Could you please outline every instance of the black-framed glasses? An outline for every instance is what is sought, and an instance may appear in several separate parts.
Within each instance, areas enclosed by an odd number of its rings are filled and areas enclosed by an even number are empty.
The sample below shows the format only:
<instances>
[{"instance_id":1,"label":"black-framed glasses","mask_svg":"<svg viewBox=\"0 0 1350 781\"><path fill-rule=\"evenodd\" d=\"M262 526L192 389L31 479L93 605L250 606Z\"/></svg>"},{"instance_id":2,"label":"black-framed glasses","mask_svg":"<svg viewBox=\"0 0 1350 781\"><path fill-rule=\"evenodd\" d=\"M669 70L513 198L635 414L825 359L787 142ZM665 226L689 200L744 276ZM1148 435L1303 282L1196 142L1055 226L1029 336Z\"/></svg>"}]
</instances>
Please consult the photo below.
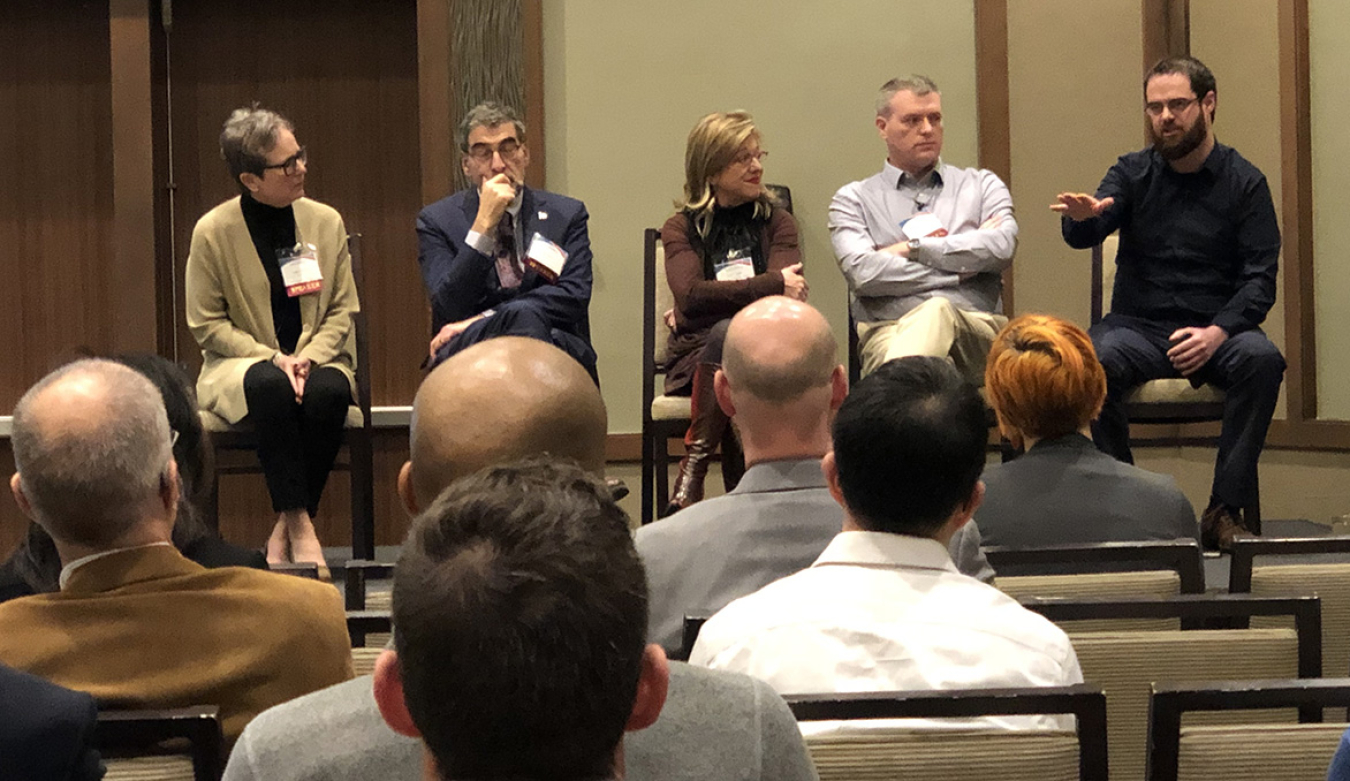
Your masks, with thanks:
<instances>
[{"instance_id":1,"label":"black-framed glasses","mask_svg":"<svg viewBox=\"0 0 1350 781\"><path fill-rule=\"evenodd\" d=\"M479 163L489 163L495 154L500 155L504 161L514 158L522 148L522 144L517 139L509 138L502 141L495 146L485 143L475 144L468 150L467 154Z\"/></svg>"},{"instance_id":2,"label":"black-framed glasses","mask_svg":"<svg viewBox=\"0 0 1350 781\"><path fill-rule=\"evenodd\" d=\"M1145 104L1145 111L1151 116L1156 117L1161 116L1164 107L1174 116L1178 115L1185 111L1193 104L1198 102L1199 98L1193 97L1191 98L1177 98L1164 101L1159 101L1149 102Z\"/></svg>"},{"instance_id":3,"label":"black-framed glasses","mask_svg":"<svg viewBox=\"0 0 1350 781\"><path fill-rule=\"evenodd\" d=\"M269 169L281 169L285 175L289 176L297 173L299 164L307 162L307 148L301 147L297 152L280 163L262 166L264 174Z\"/></svg>"}]
</instances>

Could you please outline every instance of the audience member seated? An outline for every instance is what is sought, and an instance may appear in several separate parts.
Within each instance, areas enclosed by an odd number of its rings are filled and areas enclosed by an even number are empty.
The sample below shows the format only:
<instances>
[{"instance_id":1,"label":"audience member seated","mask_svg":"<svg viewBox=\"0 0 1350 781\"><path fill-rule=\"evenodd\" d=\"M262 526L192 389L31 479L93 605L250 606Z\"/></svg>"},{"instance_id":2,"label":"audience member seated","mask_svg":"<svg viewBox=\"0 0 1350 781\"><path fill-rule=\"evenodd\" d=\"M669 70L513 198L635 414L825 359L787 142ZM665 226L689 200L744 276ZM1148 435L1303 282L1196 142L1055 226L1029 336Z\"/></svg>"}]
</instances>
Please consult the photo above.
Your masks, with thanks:
<instances>
[{"instance_id":1,"label":"audience member seated","mask_svg":"<svg viewBox=\"0 0 1350 781\"><path fill-rule=\"evenodd\" d=\"M1002 433L1016 447L1025 447L1026 453L1010 462L993 467L985 473L986 495L977 514L985 544L1015 547L1033 547L1113 541L1199 539L1194 510L1171 477L1148 472L1104 454L1090 440L1089 424L1101 411L1108 381L1088 335L1072 323L1045 315L1024 315L1009 323L997 336L988 357L985 385Z\"/></svg>"},{"instance_id":2,"label":"audience member seated","mask_svg":"<svg viewBox=\"0 0 1350 781\"><path fill-rule=\"evenodd\" d=\"M1008 187L992 171L952 166L941 159L944 129L941 96L935 84L923 75L891 80L882 86L876 105L875 124L888 152L881 173L843 186L835 194L829 208L829 227L834 252L853 298L851 309L856 324L863 375L889 360L908 355L948 356L972 383L980 382L988 346L1006 319L1001 313L1002 273L1011 265L1017 244L1018 228Z\"/></svg>"},{"instance_id":3,"label":"audience member seated","mask_svg":"<svg viewBox=\"0 0 1350 781\"><path fill-rule=\"evenodd\" d=\"M1350 729L1343 736L1336 752L1328 769L1327 781L1350 781Z\"/></svg>"},{"instance_id":4,"label":"audience member seated","mask_svg":"<svg viewBox=\"0 0 1350 781\"><path fill-rule=\"evenodd\" d=\"M889 361L859 383L841 406L833 426L834 448L822 461L829 490L844 508L843 529L812 566L731 603L704 624L690 660L696 664L748 673L770 683L782 694L858 691L925 690L1068 685L1083 681L1076 654L1064 632L997 589L957 572L945 548L954 532L969 521L984 495L979 476L984 463L987 434L982 399L945 358L915 356ZM1061 725L1058 717L987 717L980 724L1010 728Z\"/></svg>"},{"instance_id":5,"label":"audience member seated","mask_svg":"<svg viewBox=\"0 0 1350 781\"><path fill-rule=\"evenodd\" d=\"M210 466L212 454L198 415L195 392L188 377L179 366L164 358L150 354L134 354L113 358L144 374L160 391L175 438L172 448L180 479L180 498L172 535L173 544L188 558L206 567L243 566L266 569L268 565L262 553L229 544L204 522L202 509L210 490ZM20 596L57 591L61 562L50 536L38 524L30 522L26 535L19 547L0 567L0 602Z\"/></svg>"},{"instance_id":6,"label":"audience member seated","mask_svg":"<svg viewBox=\"0 0 1350 781\"><path fill-rule=\"evenodd\" d=\"M732 493L700 502L659 522L642 527L636 533L637 547L646 564L651 591L650 640L673 652L681 646L684 615L710 615L737 598L811 565L839 531L843 511L830 495L820 464L830 446L830 421L849 390L844 368L837 362L835 341L826 319L810 305L774 295L751 304L736 314L727 330L722 365L715 379L717 399L736 427L750 469ZM960 571L991 582L994 574L981 552L979 532L972 522L955 531L948 548Z\"/></svg>"},{"instance_id":7,"label":"audience member seated","mask_svg":"<svg viewBox=\"0 0 1350 781\"><path fill-rule=\"evenodd\" d=\"M445 488L485 467L538 454L575 461L594 477L604 474L607 416L598 389L576 360L541 340L506 336L481 343L450 357L424 380L414 401L410 457L398 477L399 493L410 516L430 507ZM770 687L753 679L671 663L669 693L659 721L649 729L629 734L623 743L628 778L670 781L815 779L791 713ZM273 708L250 724L232 753L224 775L226 781L362 781L369 778L417 778L422 771L422 743L395 733L384 723L376 705L370 677L363 677Z\"/></svg>"},{"instance_id":8,"label":"audience member seated","mask_svg":"<svg viewBox=\"0 0 1350 781\"><path fill-rule=\"evenodd\" d=\"M486 101L467 111L456 135L462 152L461 168L471 187L424 207L417 219L420 269L432 311L433 336L428 349L431 366L480 341L506 335L531 337L553 344L574 357L598 383L596 355L590 343L588 310L592 289L592 256L588 232L588 213L582 201L525 186L525 173L530 161L524 124L510 107Z\"/></svg>"},{"instance_id":9,"label":"audience member seated","mask_svg":"<svg viewBox=\"0 0 1350 781\"><path fill-rule=\"evenodd\" d=\"M52 537L62 563L59 592L19 598L0 605L0 661L94 696L101 705L123 708L161 708L218 705L226 740L232 741L254 715L271 706L351 677L350 645L339 595L331 586L236 566L209 570L185 558L170 541L181 488L164 404L150 381L130 368L108 361L84 359L51 373L22 396L13 414L12 444L17 471L10 484L20 508Z\"/></svg>"},{"instance_id":10,"label":"audience member seated","mask_svg":"<svg viewBox=\"0 0 1350 781\"><path fill-rule=\"evenodd\" d=\"M700 119L688 136L685 158L685 185L679 211L667 220L661 231L667 280L676 306L668 313L670 362L665 372L665 394L691 396L691 423L685 438L686 455L682 458L670 501L670 513L702 500L705 475L714 452L722 444L722 477L727 492L734 488L744 470L743 455L713 392L713 378L722 361L723 343L730 318L747 303L771 294L806 301L808 292L794 217L779 205L763 184L761 136L748 112L715 112Z\"/></svg>"},{"instance_id":11,"label":"audience member seated","mask_svg":"<svg viewBox=\"0 0 1350 781\"><path fill-rule=\"evenodd\" d=\"M97 718L97 708L91 695L66 689L36 676L0 665L0 777L8 781L97 781L103 777L104 770L93 741Z\"/></svg>"},{"instance_id":12,"label":"audience member seated","mask_svg":"<svg viewBox=\"0 0 1350 781\"><path fill-rule=\"evenodd\" d=\"M240 195L213 207L195 225L185 271L186 320L204 360L197 384L201 406L233 426L247 419L257 438L257 452L276 517L266 548L269 563L313 562L326 572L323 553L312 520L341 445L344 426L353 398L356 360L352 315L360 310L343 219L334 208L305 197L308 152L297 141L292 124L282 115L256 106L235 110L223 125L219 148Z\"/></svg>"},{"instance_id":13,"label":"audience member seated","mask_svg":"<svg viewBox=\"0 0 1350 781\"><path fill-rule=\"evenodd\" d=\"M579 467L544 455L503 466L491 467L453 484L414 522L394 573L395 650L382 653L374 674L374 695L384 720L398 733L423 740L426 754L423 777L429 781L460 779L620 779L624 777L623 732L648 728L657 720L667 695L669 668L660 646L646 644L646 577L630 536L628 518L611 499L605 486Z\"/></svg>"}]
</instances>

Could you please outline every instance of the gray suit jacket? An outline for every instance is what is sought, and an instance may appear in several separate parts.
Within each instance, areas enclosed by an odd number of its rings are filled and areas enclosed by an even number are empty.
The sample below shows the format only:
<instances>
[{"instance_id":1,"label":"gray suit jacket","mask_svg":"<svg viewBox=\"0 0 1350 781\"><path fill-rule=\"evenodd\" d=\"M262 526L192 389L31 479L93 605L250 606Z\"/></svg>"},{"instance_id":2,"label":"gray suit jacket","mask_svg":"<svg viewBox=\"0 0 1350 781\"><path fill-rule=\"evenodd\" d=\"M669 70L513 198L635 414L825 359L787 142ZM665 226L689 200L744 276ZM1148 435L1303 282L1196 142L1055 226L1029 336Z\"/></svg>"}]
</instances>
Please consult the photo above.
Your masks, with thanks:
<instances>
[{"instance_id":1,"label":"gray suit jacket","mask_svg":"<svg viewBox=\"0 0 1350 781\"><path fill-rule=\"evenodd\" d=\"M670 663L670 689L665 706L654 726L625 736L626 777L632 781L718 781L812 781L817 779L793 717L784 702L767 684L747 676ZM422 776L422 744L396 734L386 726L376 708L370 676L364 676L273 707L259 715L247 727L231 753L223 781L418 781Z\"/></svg>"},{"instance_id":2,"label":"gray suit jacket","mask_svg":"<svg viewBox=\"0 0 1350 781\"><path fill-rule=\"evenodd\" d=\"M1198 528L1193 508L1170 476L1155 474L1121 462L1099 451L1088 437L1077 434L1039 442L1021 457L986 470L983 479L986 485L986 498L976 513L986 545L1032 547L1116 541L1197 539Z\"/></svg>"},{"instance_id":3,"label":"gray suit jacket","mask_svg":"<svg viewBox=\"0 0 1350 781\"><path fill-rule=\"evenodd\" d=\"M649 639L673 653L680 648L684 615L710 616L732 601L811 565L840 530L844 513L828 492L818 458L760 463L749 468L733 492L698 503L636 532L636 547L646 566L649 584ZM960 572L992 583L994 573L980 549L980 530L971 522L951 539L949 550Z\"/></svg>"}]
</instances>

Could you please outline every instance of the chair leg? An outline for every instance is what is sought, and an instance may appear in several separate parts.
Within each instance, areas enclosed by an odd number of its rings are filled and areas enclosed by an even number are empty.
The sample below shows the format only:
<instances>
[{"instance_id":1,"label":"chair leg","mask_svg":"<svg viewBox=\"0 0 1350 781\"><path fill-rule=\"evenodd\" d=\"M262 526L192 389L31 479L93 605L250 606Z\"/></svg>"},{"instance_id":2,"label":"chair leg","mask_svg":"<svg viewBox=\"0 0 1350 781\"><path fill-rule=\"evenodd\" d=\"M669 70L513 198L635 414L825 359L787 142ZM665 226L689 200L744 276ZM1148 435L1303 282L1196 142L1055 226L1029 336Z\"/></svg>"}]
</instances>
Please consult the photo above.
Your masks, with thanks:
<instances>
[{"instance_id":1,"label":"chair leg","mask_svg":"<svg viewBox=\"0 0 1350 781\"><path fill-rule=\"evenodd\" d=\"M1243 510L1243 521L1248 530L1257 535L1261 535L1261 517L1259 484L1254 487L1254 495L1252 503Z\"/></svg>"},{"instance_id":2,"label":"chair leg","mask_svg":"<svg viewBox=\"0 0 1350 781\"><path fill-rule=\"evenodd\" d=\"M654 448L655 448L654 469L656 488L655 500L658 504L656 511L656 518L665 517L665 510L666 500L669 495L669 457L668 452L669 440L662 434L655 437Z\"/></svg>"},{"instance_id":3,"label":"chair leg","mask_svg":"<svg viewBox=\"0 0 1350 781\"><path fill-rule=\"evenodd\" d=\"M655 497L653 492L655 476L655 449L654 438L651 432L644 430L642 435L641 476L641 506L639 516L640 523L645 526L653 521L655 513Z\"/></svg>"},{"instance_id":4,"label":"chair leg","mask_svg":"<svg viewBox=\"0 0 1350 781\"><path fill-rule=\"evenodd\" d=\"M350 461L349 474L351 487L352 535L353 558L375 560L374 492L373 487L373 447L369 431L364 430L350 434L348 444Z\"/></svg>"}]
</instances>

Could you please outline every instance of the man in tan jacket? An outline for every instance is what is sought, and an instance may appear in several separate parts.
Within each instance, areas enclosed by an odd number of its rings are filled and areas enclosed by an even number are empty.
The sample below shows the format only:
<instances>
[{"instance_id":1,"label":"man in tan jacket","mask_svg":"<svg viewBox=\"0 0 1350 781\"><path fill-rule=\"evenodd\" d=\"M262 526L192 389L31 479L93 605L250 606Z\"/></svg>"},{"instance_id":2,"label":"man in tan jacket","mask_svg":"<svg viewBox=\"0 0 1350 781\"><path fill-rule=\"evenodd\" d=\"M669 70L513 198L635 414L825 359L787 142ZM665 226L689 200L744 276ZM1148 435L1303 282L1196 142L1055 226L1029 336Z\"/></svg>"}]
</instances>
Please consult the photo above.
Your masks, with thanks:
<instances>
[{"instance_id":1,"label":"man in tan jacket","mask_svg":"<svg viewBox=\"0 0 1350 781\"><path fill-rule=\"evenodd\" d=\"M219 705L227 742L231 744L251 718L268 707L352 677L344 615L337 591L320 583L244 568L205 569L181 556L170 541L180 488L171 448L172 434L160 395L149 381L133 370L108 361L88 360L73 363L48 375L22 397L14 412L12 442L17 471L10 483L19 507L52 536L63 564L60 592L20 598L0 605L0 661L93 696L101 705L122 708L153 708Z\"/></svg>"}]
</instances>

